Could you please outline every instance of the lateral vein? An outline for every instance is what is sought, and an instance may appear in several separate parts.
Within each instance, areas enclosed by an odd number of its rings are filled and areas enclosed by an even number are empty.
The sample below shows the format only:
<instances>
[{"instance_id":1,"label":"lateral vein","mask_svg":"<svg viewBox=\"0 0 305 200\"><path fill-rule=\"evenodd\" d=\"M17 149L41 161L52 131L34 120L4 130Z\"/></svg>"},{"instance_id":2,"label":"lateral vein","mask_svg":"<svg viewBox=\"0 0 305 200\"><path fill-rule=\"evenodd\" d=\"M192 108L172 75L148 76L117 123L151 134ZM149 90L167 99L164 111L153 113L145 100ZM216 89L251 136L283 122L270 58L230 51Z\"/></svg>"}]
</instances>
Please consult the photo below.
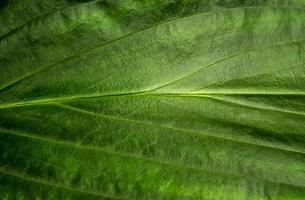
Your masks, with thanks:
<instances>
[{"instance_id":1,"label":"lateral vein","mask_svg":"<svg viewBox=\"0 0 305 200\"><path fill-rule=\"evenodd\" d=\"M123 198L116 197L104 195L99 193L96 193L91 191L87 191L80 189L67 186L53 183L48 182L41 179L36 178L28 176L29 175L24 175L18 172L14 171L11 170L11 171L6 170L5 168L0 166L0 173L5 175L14 177L22 180L27 182L31 182L37 184L42 184L51 187L68 190L74 192L92 195L95 196L103 197L104 198L108 198L116 200L123 200Z\"/></svg>"},{"instance_id":2,"label":"lateral vein","mask_svg":"<svg viewBox=\"0 0 305 200\"><path fill-rule=\"evenodd\" d=\"M31 135L10 130L6 130L0 127L0 131L2 131L5 133L13 135L20 137L24 137L36 140L44 141L53 143L61 145L67 145L82 149L93 150L102 152L127 158L130 158L138 160L143 160L147 162L158 163L162 165L175 167L177 168L181 168L194 170L201 171L205 173L212 173L226 176L237 177L244 177L247 175L234 174L217 171L213 171L203 168L196 167L187 165L183 165L175 163L169 162L148 158L143 157L119 152L103 149L103 148L95 146L83 146L85 145L76 144L66 141L52 139L38 136ZM281 182L273 180L270 180L264 179L264 181L271 183L281 184L294 186L295 187L305 187L304 185L294 184L296 183ZM67 189L82 192L82 190L67 187ZM44 181L38 181L38 180L35 182L40 183L44 183L48 184L52 186L52 184L49 183ZM19 177L25 179L28 177L21 176L23 175L19 176L16 173L16 177ZM56 187L61 187L61 185L53 185L55 188ZM94 193L83 191L83 192L91 194L95 194L96 193ZM0 166L0 172L5 173L5 171L3 172L1 171L3 170ZM14 174L15 173L10 174L13 176ZM96 194L97 195L101 196L100 194ZM117 198L115 197L110 197L113 198ZM254 178L256 177L252 177L250 178ZM116 199L120 199L122 198L118 198ZM35 180L34 178L33 183ZM106 197L108 196L103 196Z\"/></svg>"}]
</instances>

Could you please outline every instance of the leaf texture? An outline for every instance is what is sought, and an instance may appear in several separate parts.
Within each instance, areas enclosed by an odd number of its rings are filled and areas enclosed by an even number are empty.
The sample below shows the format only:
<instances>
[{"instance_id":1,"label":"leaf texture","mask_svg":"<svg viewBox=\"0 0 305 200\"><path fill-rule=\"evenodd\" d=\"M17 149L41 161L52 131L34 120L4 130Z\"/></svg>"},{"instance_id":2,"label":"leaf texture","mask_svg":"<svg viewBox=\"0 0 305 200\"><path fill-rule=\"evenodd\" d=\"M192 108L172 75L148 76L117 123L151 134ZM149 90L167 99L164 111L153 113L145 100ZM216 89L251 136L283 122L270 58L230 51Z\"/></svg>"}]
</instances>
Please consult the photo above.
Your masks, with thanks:
<instances>
[{"instance_id":1,"label":"leaf texture","mask_svg":"<svg viewBox=\"0 0 305 200\"><path fill-rule=\"evenodd\" d=\"M253 0L142 0L101 0L89 1L67 0L7 0L0 4L0 188L0 199L121 199L158 200L300 200L305 198L305 0L275 0L271 1Z\"/></svg>"}]
</instances>

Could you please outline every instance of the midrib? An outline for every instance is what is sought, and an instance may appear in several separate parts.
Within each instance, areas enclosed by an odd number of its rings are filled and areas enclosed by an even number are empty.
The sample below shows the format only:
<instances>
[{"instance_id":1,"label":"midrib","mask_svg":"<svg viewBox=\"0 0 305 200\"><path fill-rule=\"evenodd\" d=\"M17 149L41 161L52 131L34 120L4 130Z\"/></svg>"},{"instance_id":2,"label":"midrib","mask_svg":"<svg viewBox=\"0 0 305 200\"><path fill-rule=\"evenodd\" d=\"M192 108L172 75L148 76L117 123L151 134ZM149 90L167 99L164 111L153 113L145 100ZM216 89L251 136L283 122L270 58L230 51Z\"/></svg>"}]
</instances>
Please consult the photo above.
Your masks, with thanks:
<instances>
[{"instance_id":1,"label":"midrib","mask_svg":"<svg viewBox=\"0 0 305 200\"><path fill-rule=\"evenodd\" d=\"M30 106L43 105L50 105L53 103L68 102L75 101L79 101L91 99L105 98L118 97L126 96L127 97L143 96L166 97L193 97L208 98L212 96L224 96L228 95L232 96L236 95L243 96L257 95L258 96L277 96L275 95L282 96L305 96L305 92L297 92L285 93L277 92L269 93L271 92L266 93L262 92L261 93L255 92L247 92L249 93L242 92L238 93L228 92L210 92L198 93L192 92L194 93L189 93L183 92L185 93L174 92L166 93L156 92L153 90L151 91L144 91L125 93L108 94L88 95L71 96L63 97L48 98L40 99L29 100L17 102L4 103L0 103L0 109L1 109Z\"/></svg>"}]
</instances>

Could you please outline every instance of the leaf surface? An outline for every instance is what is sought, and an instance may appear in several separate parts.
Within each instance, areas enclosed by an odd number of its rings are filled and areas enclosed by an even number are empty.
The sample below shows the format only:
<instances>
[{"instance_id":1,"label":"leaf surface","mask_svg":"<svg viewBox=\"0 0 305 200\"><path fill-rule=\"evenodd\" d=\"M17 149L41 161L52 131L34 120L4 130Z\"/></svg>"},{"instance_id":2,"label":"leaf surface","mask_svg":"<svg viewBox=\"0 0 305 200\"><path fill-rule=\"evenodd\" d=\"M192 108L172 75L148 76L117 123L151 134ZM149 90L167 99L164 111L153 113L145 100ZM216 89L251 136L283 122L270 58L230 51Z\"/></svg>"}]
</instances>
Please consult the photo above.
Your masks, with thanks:
<instances>
[{"instance_id":1,"label":"leaf surface","mask_svg":"<svg viewBox=\"0 0 305 200\"><path fill-rule=\"evenodd\" d=\"M0 8L0 199L100 199L229 200L261 200L265 199L294 200L305 199L305 29L305 2L301 0L245 1L232 0L152 1L125 0L121 1L71 1L65 0L49 1L18 0L4 2Z\"/></svg>"}]
</instances>

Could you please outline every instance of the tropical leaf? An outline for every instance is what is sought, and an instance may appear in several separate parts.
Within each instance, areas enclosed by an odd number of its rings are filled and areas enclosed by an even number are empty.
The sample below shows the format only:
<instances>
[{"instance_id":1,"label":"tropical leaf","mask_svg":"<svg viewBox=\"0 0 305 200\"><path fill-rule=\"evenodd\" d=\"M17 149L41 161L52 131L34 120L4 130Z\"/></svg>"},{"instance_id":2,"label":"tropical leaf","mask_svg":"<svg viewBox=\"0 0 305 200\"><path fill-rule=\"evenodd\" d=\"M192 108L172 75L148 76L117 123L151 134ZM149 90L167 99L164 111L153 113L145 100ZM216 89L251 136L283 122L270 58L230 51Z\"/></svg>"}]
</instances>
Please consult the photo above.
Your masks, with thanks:
<instances>
[{"instance_id":1,"label":"tropical leaf","mask_svg":"<svg viewBox=\"0 0 305 200\"><path fill-rule=\"evenodd\" d=\"M305 7L305 1L301 0L160 0L156 1L146 0L81 1L71 0L8 0L0 3L0 199L100 199L181 200L261 200L265 199L294 200L305 199Z\"/></svg>"}]
</instances>

